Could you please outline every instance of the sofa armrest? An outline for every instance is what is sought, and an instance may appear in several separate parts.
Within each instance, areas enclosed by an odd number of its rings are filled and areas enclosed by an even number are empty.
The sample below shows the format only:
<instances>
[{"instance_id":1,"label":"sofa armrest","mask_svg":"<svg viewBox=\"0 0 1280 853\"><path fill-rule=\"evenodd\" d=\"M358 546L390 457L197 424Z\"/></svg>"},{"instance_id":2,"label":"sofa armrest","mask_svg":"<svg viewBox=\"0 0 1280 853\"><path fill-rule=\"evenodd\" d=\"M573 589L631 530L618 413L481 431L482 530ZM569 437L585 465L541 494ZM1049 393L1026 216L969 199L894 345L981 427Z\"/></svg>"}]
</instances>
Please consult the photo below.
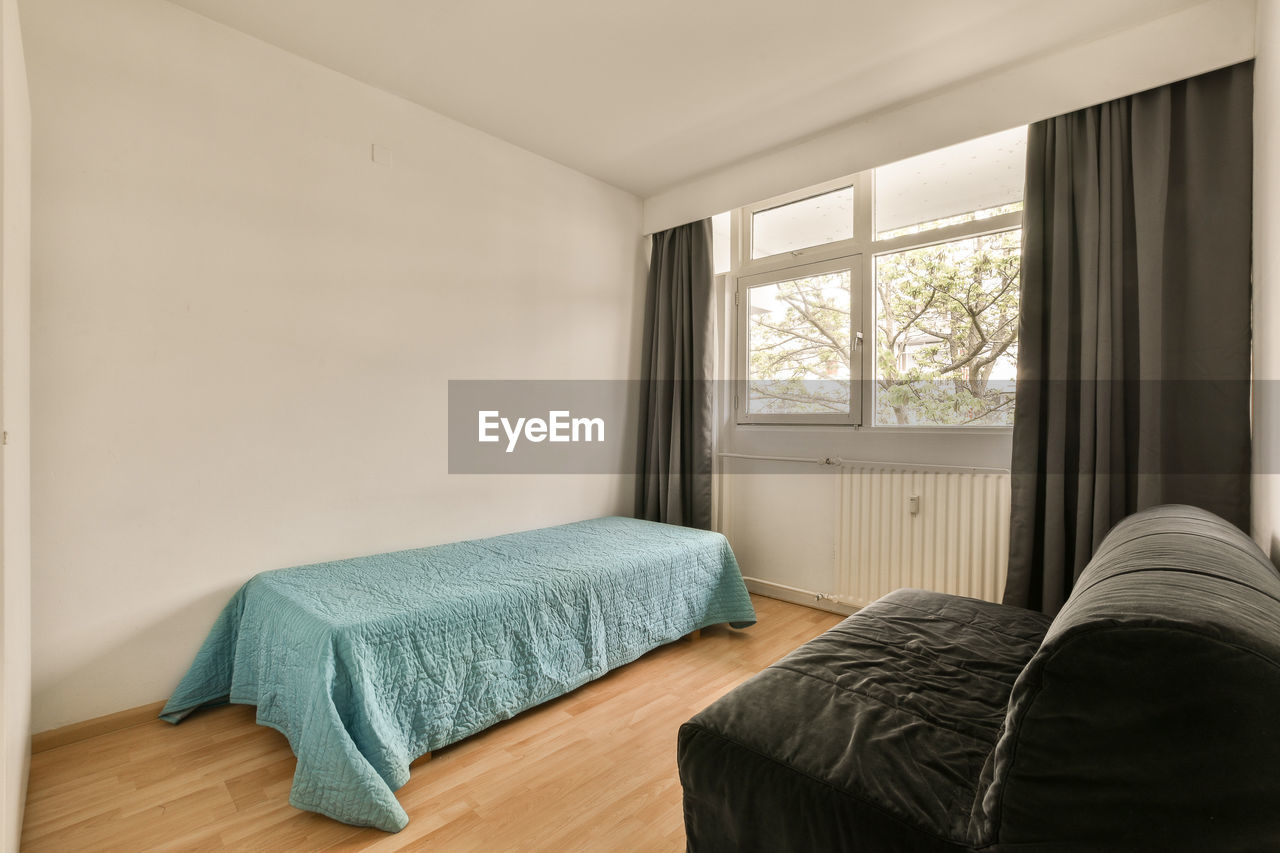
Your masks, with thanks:
<instances>
[{"instance_id":1,"label":"sofa armrest","mask_svg":"<svg viewBox=\"0 0 1280 853\"><path fill-rule=\"evenodd\" d=\"M1253 851L1280 847L1280 673L1274 663L1217 638L1165 628L1104 628L1072 638L1028 669L1016 689L1008 727L993 754L992 783L985 792L979 811L991 830L979 835L995 839L997 850L1076 851L1165 850Z\"/></svg>"},{"instance_id":2,"label":"sofa armrest","mask_svg":"<svg viewBox=\"0 0 1280 853\"><path fill-rule=\"evenodd\" d=\"M1128 518L1108 536L1013 688L1003 731L988 762L974 813L976 837L991 839L993 850L1280 850L1280 575L1242 532L1209 514L1187 507L1162 507Z\"/></svg>"}]
</instances>

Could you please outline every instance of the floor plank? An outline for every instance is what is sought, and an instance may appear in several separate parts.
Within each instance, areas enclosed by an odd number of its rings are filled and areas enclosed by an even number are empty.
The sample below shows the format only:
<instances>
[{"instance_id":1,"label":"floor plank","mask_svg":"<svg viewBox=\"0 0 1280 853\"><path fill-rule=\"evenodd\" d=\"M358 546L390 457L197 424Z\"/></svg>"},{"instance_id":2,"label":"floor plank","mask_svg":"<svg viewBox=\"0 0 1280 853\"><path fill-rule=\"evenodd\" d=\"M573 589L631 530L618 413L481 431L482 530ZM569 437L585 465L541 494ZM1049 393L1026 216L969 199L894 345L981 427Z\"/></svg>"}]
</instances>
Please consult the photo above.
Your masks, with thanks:
<instances>
[{"instance_id":1,"label":"floor plank","mask_svg":"<svg viewBox=\"0 0 1280 853\"><path fill-rule=\"evenodd\" d=\"M678 725L740 682L841 620L837 615L753 595L760 622L744 632L720 626L705 629L697 642L677 641L566 695L433 754L431 761L418 764L397 796L411 818L408 827L395 835L354 827L290 807L287 799L296 762L282 734L254 724L253 707L227 706L197 713L177 727L156 721L62 745L33 756L22 844L23 851L410 851L675 851L683 848L681 793L674 763Z\"/></svg>"}]
</instances>

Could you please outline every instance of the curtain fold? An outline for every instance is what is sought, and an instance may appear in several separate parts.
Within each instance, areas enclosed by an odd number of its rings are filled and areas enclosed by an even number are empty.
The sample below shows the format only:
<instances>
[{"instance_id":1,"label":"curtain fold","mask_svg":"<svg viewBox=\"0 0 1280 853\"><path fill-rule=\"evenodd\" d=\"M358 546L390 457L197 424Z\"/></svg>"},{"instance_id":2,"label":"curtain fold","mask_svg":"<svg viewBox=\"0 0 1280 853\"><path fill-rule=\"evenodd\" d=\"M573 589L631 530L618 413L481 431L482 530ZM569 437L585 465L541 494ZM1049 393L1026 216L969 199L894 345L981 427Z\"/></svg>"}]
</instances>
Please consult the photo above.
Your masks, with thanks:
<instances>
[{"instance_id":1,"label":"curtain fold","mask_svg":"<svg viewBox=\"0 0 1280 853\"><path fill-rule=\"evenodd\" d=\"M1013 441L1009 571L1004 602L1055 614L1106 532L1126 515L1159 503L1187 503L1203 507L1246 529L1249 521L1252 161L1252 61L1031 125L1028 136L1018 376Z\"/></svg>"},{"instance_id":2,"label":"curtain fold","mask_svg":"<svg viewBox=\"0 0 1280 853\"><path fill-rule=\"evenodd\" d=\"M712 526L712 331L713 273L711 220L706 219L654 234L647 290L643 346L636 512L638 518L707 529Z\"/></svg>"}]
</instances>

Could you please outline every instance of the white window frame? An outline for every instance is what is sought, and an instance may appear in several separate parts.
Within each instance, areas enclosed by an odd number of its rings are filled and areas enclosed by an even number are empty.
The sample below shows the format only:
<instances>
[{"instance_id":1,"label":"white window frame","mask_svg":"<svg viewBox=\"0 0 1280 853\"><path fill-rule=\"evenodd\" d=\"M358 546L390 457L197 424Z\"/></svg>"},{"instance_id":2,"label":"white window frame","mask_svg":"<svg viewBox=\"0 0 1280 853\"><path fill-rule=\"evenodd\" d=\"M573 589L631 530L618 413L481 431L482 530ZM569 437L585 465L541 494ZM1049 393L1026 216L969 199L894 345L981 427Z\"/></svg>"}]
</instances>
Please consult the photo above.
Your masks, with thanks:
<instances>
[{"instance_id":1,"label":"white window frame","mask_svg":"<svg viewBox=\"0 0 1280 853\"><path fill-rule=\"evenodd\" d=\"M875 264L877 256L1003 232L1022 227L1022 210L886 239L875 240L874 205L874 168L765 200L731 211L731 267L724 279L734 299L734 419L738 425L803 424L874 429L877 433L899 431L916 435L930 431L976 433L985 431L1007 433L1011 426L926 424L914 425L880 425L875 423ZM793 278L789 270L853 258L858 266L853 278L851 339L862 357L851 360L852 412L847 416L828 414L796 415L748 414L746 390L748 372L746 288ZM760 258L752 258L753 214L851 186L854 190L853 238Z\"/></svg>"},{"instance_id":2,"label":"white window frame","mask_svg":"<svg viewBox=\"0 0 1280 853\"><path fill-rule=\"evenodd\" d=\"M736 278L735 304L737 318L738 367L735 385L735 407L739 423L833 424L856 425L860 423L862 409L861 402L862 384L856 380L860 359L855 358L863 348L860 331L852 333L850 343L850 410L846 413L751 413L747 405L749 398L748 380L749 338L747 319L750 289L800 278L848 269L850 273L850 316L854 318L862 317L861 302L865 292L861 281L864 265L860 256L851 255L822 261L812 262Z\"/></svg>"}]
</instances>

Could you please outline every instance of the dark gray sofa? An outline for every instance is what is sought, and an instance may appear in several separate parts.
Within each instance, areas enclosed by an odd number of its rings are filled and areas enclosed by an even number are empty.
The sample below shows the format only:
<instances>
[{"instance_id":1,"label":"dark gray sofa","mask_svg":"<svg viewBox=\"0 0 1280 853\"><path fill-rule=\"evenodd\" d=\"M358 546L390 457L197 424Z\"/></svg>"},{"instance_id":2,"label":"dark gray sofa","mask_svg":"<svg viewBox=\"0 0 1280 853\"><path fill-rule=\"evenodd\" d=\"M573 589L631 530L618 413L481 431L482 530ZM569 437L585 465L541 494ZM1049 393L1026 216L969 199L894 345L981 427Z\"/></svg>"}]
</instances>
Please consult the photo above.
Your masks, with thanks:
<instances>
[{"instance_id":1,"label":"dark gray sofa","mask_svg":"<svg viewBox=\"0 0 1280 853\"><path fill-rule=\"evenodd\" d=\"M1280 851L1280 573L1243 532L1207 512L1186 506L1162 506L1130 516L1108 535L1056 619L1006 606L919 590L901 590L880 599L724 696L680 728L678 752L689 851L1053 851Z\"/></svg>"}]
</instances>

